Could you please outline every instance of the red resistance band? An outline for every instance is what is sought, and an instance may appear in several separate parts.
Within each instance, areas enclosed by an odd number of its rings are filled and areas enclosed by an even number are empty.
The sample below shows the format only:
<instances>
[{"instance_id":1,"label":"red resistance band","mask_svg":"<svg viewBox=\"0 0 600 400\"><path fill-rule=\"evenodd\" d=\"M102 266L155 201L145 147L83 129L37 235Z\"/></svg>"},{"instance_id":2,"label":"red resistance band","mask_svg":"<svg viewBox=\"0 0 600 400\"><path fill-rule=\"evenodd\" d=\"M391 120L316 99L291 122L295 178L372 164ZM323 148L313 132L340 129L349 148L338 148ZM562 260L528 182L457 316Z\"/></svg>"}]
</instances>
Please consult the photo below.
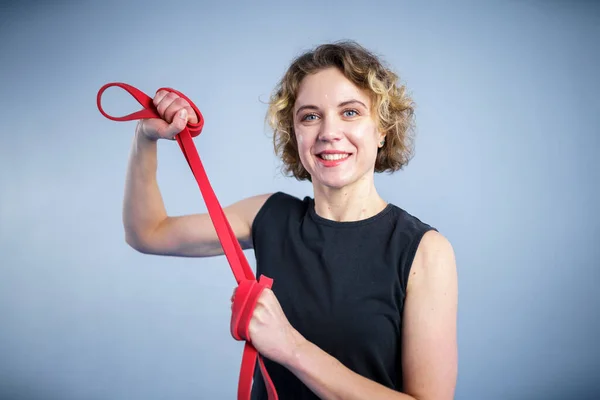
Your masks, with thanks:
<instances>
[{"instance_id":1,"label":"red resistance band","mask_svg":"<svg viewBox=\"0 0 600 400\"><path fill-rule=\"evenodd\" d=\"M263 275L257 281L210 184L192 139L201 133L204 123L203 116L197 107L185 95L171 88L162 88L157 91L164 90L175 93L187 101L196 113L199 122L195 124L190 123L175 137L187 161L198 184L224 252L238 285L233 303L230 330L233 338L239 341L245 341L238 386L238 400L249 400L253 381L253 376L257 358L267 388L269 400L278 400L276 390L267 371L262 358L250 341L248 329L251 318L258 299L263 289L272 287L273 280ZM97 94L97 105L100 112L107 118L114 121L129 121L141 119L160 118L153 103L153 99L134 87L124 83L110 83L103 86ZM101 105L101 96L106 89L113 86L123 88L145 108L141 110L122 117L112 117L105 112Z\"/></svg>"}]
</instances>

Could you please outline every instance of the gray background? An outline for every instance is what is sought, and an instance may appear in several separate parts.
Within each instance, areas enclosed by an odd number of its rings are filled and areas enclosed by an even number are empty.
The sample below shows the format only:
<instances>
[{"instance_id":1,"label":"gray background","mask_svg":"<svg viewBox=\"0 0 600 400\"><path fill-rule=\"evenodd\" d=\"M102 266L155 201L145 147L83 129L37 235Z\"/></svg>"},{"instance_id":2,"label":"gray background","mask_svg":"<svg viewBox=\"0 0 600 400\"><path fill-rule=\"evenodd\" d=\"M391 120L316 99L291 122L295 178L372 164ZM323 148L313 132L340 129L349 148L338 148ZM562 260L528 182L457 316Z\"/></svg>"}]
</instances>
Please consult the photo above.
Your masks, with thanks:
<instances>
[{"instance_id":1,"label":"gray background","mask_svg":"<svg viewBox=\"0 0 600 400\"><path fill-rule=\"evenodd\" d=\"M178 259L138 254L124 243L121 210L126 163L135 123L115 123L102 117L95 106L96 93L104 83L123 80L150 94L160 86L171 86L186 93L201 109L206 119L205 131L195 142L222 205L258 193L281 190L300 196L311 195L311 186L281 176L264 123L265 100L292 58L301 51L321 42L352 37L381 55L395 67L417 102L418 137L415 157L403 173L378 176L377 185L383 196L441 230L455 246L460 278L459 346L460 362L456 399L600 399L598 337L600 333L598 284L600 220L598 216L600 169L595 158L600 148L600 81L600 5L590 1L521 1L444 3L396 1L270 2L122 2L3 2L0 29L1 128L0 168L0 399L234 399L242 348L229 334L229 298L235 283L225 259ZM159 146L159 181L169 214L180 214L206 211L196 184L176 143L166 141ZM125 92L115 89L104 96L107 111L120 116L140 108Z\"/></svg>"}]
</instances>

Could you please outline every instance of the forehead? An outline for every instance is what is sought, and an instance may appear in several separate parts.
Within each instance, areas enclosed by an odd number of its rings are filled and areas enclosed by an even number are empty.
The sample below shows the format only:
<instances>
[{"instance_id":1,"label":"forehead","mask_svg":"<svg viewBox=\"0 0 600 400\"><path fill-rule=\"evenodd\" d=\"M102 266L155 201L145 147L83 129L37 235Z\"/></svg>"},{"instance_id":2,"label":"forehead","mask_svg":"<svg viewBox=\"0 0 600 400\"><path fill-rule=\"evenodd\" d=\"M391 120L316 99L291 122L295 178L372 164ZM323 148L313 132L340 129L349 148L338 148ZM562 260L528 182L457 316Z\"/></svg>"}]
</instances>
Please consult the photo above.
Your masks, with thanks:
<instances>
[{"instance_id":1,"label":"forehead","mask_svg":"<svg viewBox=\"0 0 600 400\"><path fill-rule=\"evenodd\" d=\"M370 98L367 92L359 88L355 84L345 77L343 73L336 68L330 68L308 75L302 80L297 93L295 108L310 104L321 106L336 105L342 102L354 99L362 101L368 106L370 103Z\"/></svg>"}]
</instances>

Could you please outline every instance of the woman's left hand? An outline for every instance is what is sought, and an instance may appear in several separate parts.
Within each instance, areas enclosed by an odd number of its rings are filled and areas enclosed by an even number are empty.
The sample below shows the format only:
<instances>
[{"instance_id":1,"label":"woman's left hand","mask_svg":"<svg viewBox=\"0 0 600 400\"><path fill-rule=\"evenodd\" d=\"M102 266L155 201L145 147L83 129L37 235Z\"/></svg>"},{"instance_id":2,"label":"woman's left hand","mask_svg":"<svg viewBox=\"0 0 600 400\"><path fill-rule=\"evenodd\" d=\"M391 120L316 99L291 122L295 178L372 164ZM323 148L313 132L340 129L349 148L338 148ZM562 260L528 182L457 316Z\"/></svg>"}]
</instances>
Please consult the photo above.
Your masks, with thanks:
<instances>
[{"instance_id":1,"label":"woman's left hand","mask_svg":"<svg viewBox=\"0 0 600 400\"><path fill-rule=\"evenodd\" d=\"M302 340L301 335L292 327L284 313L279 302L271 289L265 288L259 297L254 310L249 326L250 341L259 353L265 357L273 361L284 365L293 357L295 350ZM231 299L232 305L235 295L235 288Z\"/></svg>"}]
</instances>

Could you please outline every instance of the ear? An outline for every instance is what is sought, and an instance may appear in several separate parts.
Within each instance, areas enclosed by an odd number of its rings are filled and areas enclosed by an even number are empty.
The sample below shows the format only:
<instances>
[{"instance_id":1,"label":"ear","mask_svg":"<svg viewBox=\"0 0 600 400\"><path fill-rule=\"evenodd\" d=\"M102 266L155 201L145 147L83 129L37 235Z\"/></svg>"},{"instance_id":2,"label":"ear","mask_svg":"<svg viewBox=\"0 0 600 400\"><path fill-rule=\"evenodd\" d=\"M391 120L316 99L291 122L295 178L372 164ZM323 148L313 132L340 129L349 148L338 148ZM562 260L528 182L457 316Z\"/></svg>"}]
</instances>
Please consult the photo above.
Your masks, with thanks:
<instances>
[{"instance_id":1,"label":"ear","mask_svg":"<svg viewBox=\"0 0 600 400\"><path fill-rule=\"evenodd\" d=\"M381 132L378 132L378 148L382 148L385 145L386 137L385 133Z\"/></svg>"}]
</instances>

